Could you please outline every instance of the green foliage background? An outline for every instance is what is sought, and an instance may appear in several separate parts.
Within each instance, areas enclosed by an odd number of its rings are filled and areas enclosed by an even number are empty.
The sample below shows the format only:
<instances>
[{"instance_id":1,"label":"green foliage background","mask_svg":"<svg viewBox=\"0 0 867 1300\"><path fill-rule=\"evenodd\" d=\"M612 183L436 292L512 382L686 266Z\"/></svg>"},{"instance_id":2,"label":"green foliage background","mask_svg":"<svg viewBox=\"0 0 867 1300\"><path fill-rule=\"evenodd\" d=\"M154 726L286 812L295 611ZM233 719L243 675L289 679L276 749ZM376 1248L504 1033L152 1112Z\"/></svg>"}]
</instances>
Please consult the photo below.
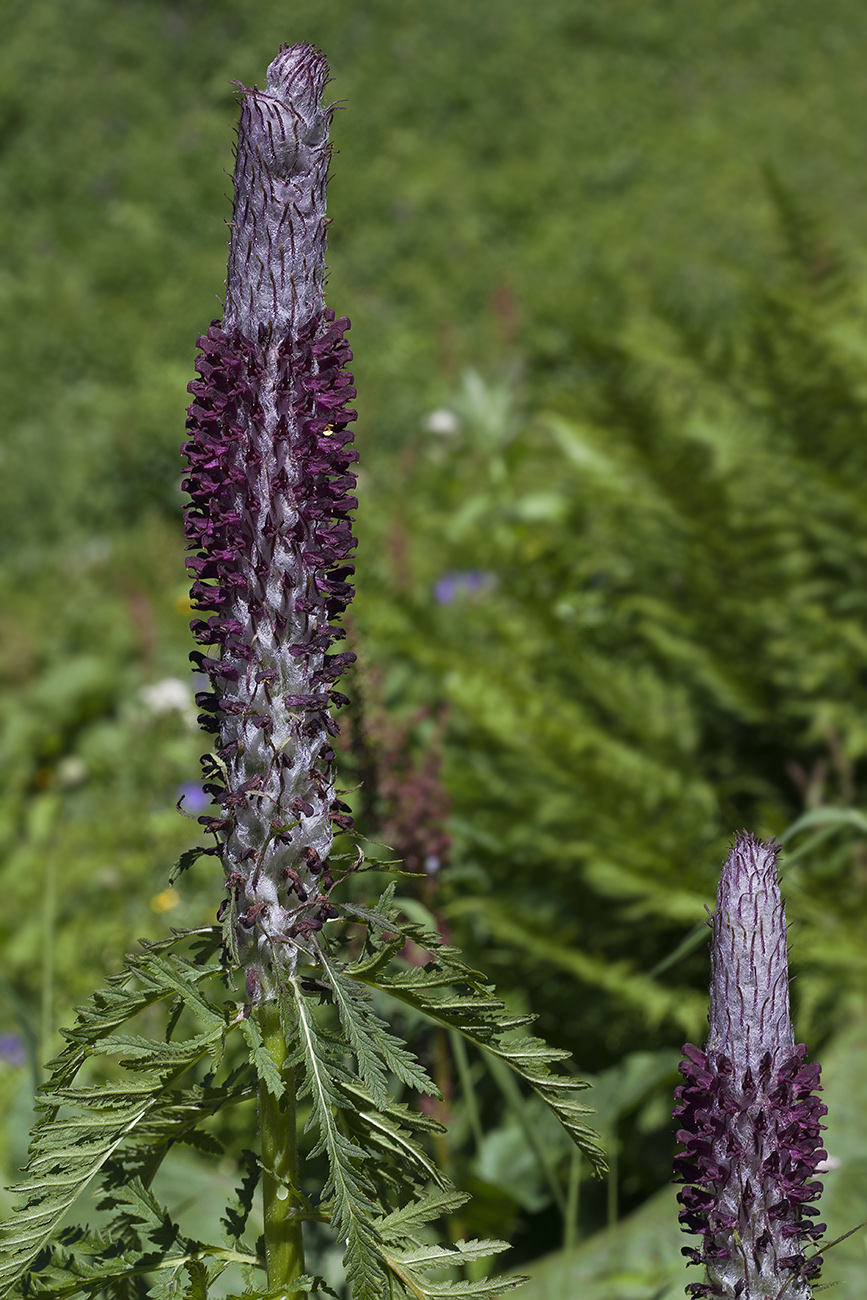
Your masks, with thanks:
<instances>
[{"instance_id":1,"label":"green foliage background","mask_svg":"<svg viewBox=\"0 0 867 1300\"><path fill-rule=\"evenodd\" d=\"M441 1156L476 1197L462 1230L513 1234L523 1265L645 1203L670 1175L668 1108L678 1046L702 1035L707 960L699 925L732 830L789 835L786 874L800 1032L814 1051L863 1022L865 851L861 807L865 757L865 333L862 259L865 11L851 0L710 4L655 0L476 0L241 4L241 0L7 0L0 60L0 300L2 317L0 837L4 855L0 1032L21 1036L30 1066L0 1066L6 1170L20 1165L34 1076L70 1012L137 936L212 919L220 888L203 860L174 895L167 871L197 830L174 811L180 785L197 780L200 745L187 702L159 713L140 688L187 676L188 619L180 526L183 416L196 336L219 311L235 104L231 81L258 82L280 42L310 38L328 52L343 111L335 117L331 304L353 318L362 470L354 641L361 658L347 734L361 738L374 712L405 734L405 775L441 748L453 848L438 891L415 891L516 1008L537 1011L543 1032L597 1078L600 1121L617 1166L609 1188L582 1183L556 1130L491 1072L441 1039L419 1042L463 1088ZM352 743L343 760L365 832L378 839L387 814L362 746ZM209 1186L193 1162L176 1189L194 1215ZM434 599L443 576L465 574L451 603Z\"/></svg>"}]
</instances>

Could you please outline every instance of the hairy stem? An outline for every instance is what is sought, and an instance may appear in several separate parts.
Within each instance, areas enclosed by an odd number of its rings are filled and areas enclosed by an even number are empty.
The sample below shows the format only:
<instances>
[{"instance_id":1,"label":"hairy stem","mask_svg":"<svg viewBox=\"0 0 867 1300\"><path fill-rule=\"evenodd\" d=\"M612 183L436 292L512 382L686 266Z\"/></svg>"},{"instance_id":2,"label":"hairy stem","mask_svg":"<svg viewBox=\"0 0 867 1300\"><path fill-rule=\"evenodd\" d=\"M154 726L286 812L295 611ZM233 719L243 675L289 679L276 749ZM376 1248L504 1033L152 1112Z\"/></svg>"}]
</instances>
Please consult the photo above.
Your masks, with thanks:
<instances>
[{"instance_id":1,"label":"hairy stem","mask_svg":"<svg viewBox=\"0 0 867 1300\"><path fill-rule=\"evenodd\" d=\"M259 1022L265 1046L286 1081L286 1093L278 1101L261 1082L260 1087L259 1114L262 1160L265 1170L263 1181L264 1233L268 1288L286 1287L285 1300L292 1300L307 1294L291 1287L292 1281L304 1273L304 1255L301 1218L302 1202L298 1191L296 1105L294 1070L285 1068L287 1048L276 1003L266 1003L259 1008Z\"/></svg>"}]
</instances>

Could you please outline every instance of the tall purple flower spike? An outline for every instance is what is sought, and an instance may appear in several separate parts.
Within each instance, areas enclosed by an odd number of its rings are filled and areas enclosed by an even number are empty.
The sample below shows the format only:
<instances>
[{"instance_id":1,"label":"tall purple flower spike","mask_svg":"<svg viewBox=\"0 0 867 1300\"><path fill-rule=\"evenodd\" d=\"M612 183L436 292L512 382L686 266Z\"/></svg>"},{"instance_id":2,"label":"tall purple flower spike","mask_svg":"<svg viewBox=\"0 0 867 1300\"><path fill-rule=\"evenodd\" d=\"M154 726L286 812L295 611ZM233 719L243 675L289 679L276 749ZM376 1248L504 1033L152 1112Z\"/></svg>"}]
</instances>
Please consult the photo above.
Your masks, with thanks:
<instances>
[{"instance_id":1,"label":"tall purple flower spike","mask_svg":"<svg viewBox=\"0 0 867 1300\"><path fill-rule=\"evenodd\" d=\"M704 1052L687 1043L679 1069L686 1082L675 1090L677 1135L685 1150L675 1158L676 1180L687 1184L679 1195L682 1228L703 1237L701 1247L683 1249L691 1262L707 1266L707 1281L690 1284L688 1294L737 1300L808 1300L822 1258L805 1259L804 1249L822 1236L826 1225L811 1221L818 1212L810 1203L820 1195L823 1184L812 1180L818 1163L827 1156L821 1145L820 1120L828 1110L814 1093L819 1087L820 1065L805 1063L806 1046L795 1044L789 1006L786 925L776 868L777 846L744 833L737 837L722 872L712 930L712 975L708 1040Z\"/></svg>"},{"instance_id":2,"label":"tall purple flower spike","mask_svg":"<svg viewBox=\"0 0 867 1300\"><path fill-rule=\"evenodd\" d=\"M345 632L334 623L351 599L352 510L357 506L349 424L357 414L346 405L356 394L345 368L352 355L343 336L350 323L325 307L326 192L331 110L320 102L328 76L327 59L308 43L283 48L268 69L265 90L241 88L225 316L200 338L189 418L186 530L194 609L211 615L190 624L198 642L217 651L190 655L199 671L208 675L211 689L196 696L203 728L217 735L215 754L203 757L207 791L222 804L222 816L198 818L218 839L214 850L225 863L228 897L221 909L227 946L246 969L248 995L253 1003L273 990L274 962L295 965L299 943L335 914L328 899L333 828L351 829L347 807L335 798L330 737L338 730L328 708L347 701L332 687L354 655L326 653Z\"/></svg>"}]
</instances>

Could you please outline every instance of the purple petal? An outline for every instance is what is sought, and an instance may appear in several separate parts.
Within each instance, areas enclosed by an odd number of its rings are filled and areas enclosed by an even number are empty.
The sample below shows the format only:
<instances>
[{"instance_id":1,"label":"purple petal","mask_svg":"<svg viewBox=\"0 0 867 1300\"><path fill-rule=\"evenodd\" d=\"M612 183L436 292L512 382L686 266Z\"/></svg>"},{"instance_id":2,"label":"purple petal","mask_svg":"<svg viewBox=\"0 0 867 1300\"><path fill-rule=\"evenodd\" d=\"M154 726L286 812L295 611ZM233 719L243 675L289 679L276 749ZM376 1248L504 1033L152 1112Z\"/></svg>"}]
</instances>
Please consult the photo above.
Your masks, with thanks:
<instances>
[{"instance_id":1,"label":"purple petal","mask_svg":"<svg viewBox=\"0 0 867 1300\"><path fill-rule=\"evenodd\" d=\"M201 813L212 804L212 799L210 795L205 793L200 783L192 782L185 782L177 788L177 801L182 803L184 811L195 815Z\"/></svg>"},{"instance_id":2,"label":"purple petal","mask_svg":"<svg viewBox=\"0 0 867 1300\"><path fill-rule=\"evenodd\" d=\"M22 1038L13 1033L0 1034L0 1059L13 1066L22 1067L26 1064L26 1055Z\"/></svg>"}]
</instances>

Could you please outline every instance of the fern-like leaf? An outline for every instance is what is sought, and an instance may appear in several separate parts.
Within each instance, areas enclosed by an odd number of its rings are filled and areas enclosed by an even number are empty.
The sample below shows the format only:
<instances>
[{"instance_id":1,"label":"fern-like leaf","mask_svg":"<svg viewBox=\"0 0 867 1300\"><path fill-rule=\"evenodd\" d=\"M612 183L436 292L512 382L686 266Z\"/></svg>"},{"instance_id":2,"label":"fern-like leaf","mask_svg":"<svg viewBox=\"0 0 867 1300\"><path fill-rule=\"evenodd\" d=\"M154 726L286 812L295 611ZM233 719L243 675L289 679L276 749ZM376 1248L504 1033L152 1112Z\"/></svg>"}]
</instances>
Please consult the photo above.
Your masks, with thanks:
<instances>
[{"instance_id":1,"label":"fern-like leaf","mask_svg":"<svg viewBox=\"0 0 867 1300\"><path fill-rule=\"evenodd\" d=\"M350 1132L374 1158L372 1173L379 1179L401 1184L405 1189L413 1184L422 1185L431 1180L444 1190L451 1185L427 1151L411 1136L412 1131L433 1133L445 1131L443 1126L436 1121L392 1099L379 1106L358 1084L344 1082L338 1087L349 1108L345 1111L344 1122Z\"/></svg>"},{"instance_id":2,"label":"fern-like leaf","mask_svg":"<svg viewBox=\"0 0 867 1300\"><path fill-rule=\"evenodd\" d=\"M236 1198L227 1205L225 1215L220 1219L225 1231L226 1243L240 1247L253 1204L254 1195L260 1179L260 1164L254 1152L246 1148L241 1154L243 1174Z\"/></svg>"},{"instance_id":3,"label":"fern-like leaf","mask_svg":"<svg viewBox=\"0 0 867 1300\"><path fill-rule=\"evenodd\" d=\"M149 1119L165 1125L164 1108L172 1109L176 1100L174 1085L177 1077L206 1055L221 1053L227 1026L222 1009L203 999L196 986L220 968L207 965L189 966L172 953L150 951L128 958L123 972L112 978L79 1009L72 1029L64 1031L68 1045L50 1066L50 1075L36 1104L40 1117L34 1129L26 1178L14 1190L25 1202L0 1228L0 1296L7 1296L52 1237L64 1216L93 1180L104 1170L124 1145L145 1132ZM181 1042L155 1043L116 1031L147 1007L176 996L189 1000L208 1027L204 1034ZM89 1087L72 1083L87 1057L119 1054L134 1077Z\"/></svg>"},{"instance_id":4,"label":"fern-like leaf","mask_svg":"<svg viewBox=\"0 0 867 1300\"><path fill-rule=\"evenodd\" d=\"M336 1234L346 1245L344 1263L355 1300L381 1300L387 1285L387 1277L374 1224L376 1210L370 1181L360 1173L358 1165L366 1156L365 1150L345 1136L337 1120L337 1111L350 1105L342 1088L354 1084L340 1059L345 1048L342 1039L335 1039L322 1029L300 987L300 982L291 979L280 1002L287 1042L296 1044L289 1063L301 1070L303 1080L298 1096L310 1096L311 1112L308 1128L317 1128L318 1137L310 1158L324 1151L328 1157L329 1170L322 1201L332 1203L331 1219Z\"/></svg>"},{"instance_id":5,"label":"fern-like leaf","mask_svg":"<svg viewBox=\"0 0 867 1300\"><path fill-rule=\"evenodd\" d=\"M397 937L379 941L369 934L367 948L358 961L348 968L346 974L409 1005L432 1021L457 1032L483 1050L499 1058L532 1088L553 1112L598 1174L607 1168L597 1135L583 1120L593 1110L576 1102L571 1095L589 1086L586 1082L550 1068L568 1057L568 1053L552 1048L534 1036L519 1033L533 1018L511 1014L479 973L462 961L458 950L444 943L439 935L412 925L401 925ZM393 960L408 938L431 956L425 966L397 967Z\"/></svg>"},{"instance_id":6,"label":"fern-like leaf","mask_svg":"<svg viewBox=\"0 0 867 1300\"><path fill-rule=\"evenodd\" d=\"M184 1266L189 1276L190 1281L183 1294L185 1300L208 1300L209 1286L209 1272L204 1262L198 1259L187 1261Z\"/></svg>"},{"instance_id":7,"label":"fern-like leaf","mask_svg":"<svg viewBox=\"0 0 867 1300\"><path fill-rule=\"evenodd\" d=\"M404 1084L422 1093L438 1095L434 1084L415 1058L396 1037L389 1032L387 1024L373 1010L370 993L365 985L343 973L336 962L320 949L319 954L324 973L331 988L347 1041L355 1053L360 1078L377 1106L388 1104L388 1070Z\"/></svg>"},{"instance_id":8,"label":"fern-like leaf","mask_svg":"<svg viewBox=\"0 0 867 1300\"><path fill-rule=\"evenodd\" d=\"M279 1069L265 1046L257 1021L250 1016L241 1021L242 1029L250 1050L250 1059L258 1077L276 1100L284 1095L286 1086Z\"/></svg>"},{"instance_id":9,"label":"fern-like leaf","mask_svg":"<svg viewBox=\"0 0 867 1300\"><path fill-rule=\"evenodd\" d=\"M336 1292L321 1278L308 1275L303 1275L293 1279L292 1286L296 1293L326 1295L336 1300L341 1300ZM267 1289L248 1288L242 1295L234 1293L227 1296L225 1300L285 1300L287 1292L286 1285Z\"/></svg>"},{"instance_id":10,"label":"fern-like leaf","mask_svg":"<svg viewBox=\"0 0 867 1300\"><path fill-rule=\"evenodd\" d=\"M415 1239L420 1229L437 1219L454 1214L471 1199L469 1194L449 1188L449 1190L423 1194L414 1201L401 1206L379 1220L377 1226L384 1241L392 1244Z\"/></svg>"},{"instance_id":11,"label":"fern-like leaf","mask_svg":"<svg viewBox=\"0 0 867 1300\"><path fill-rule=\"evenodd\" d=\"M495 1240L461 1241L448 1248L425 1244L401 1251L390 1251L387 1257L388 1266L402 1285L405 1294L419 1300L479 1300L483 1297L497 1297L520 1286L527 1279L518 1275L476 1280L439 1280L428 1275L439 1273L446 1269L455 1269L508 1249L508 1243Z\"/></svg>"}]
</instances>

